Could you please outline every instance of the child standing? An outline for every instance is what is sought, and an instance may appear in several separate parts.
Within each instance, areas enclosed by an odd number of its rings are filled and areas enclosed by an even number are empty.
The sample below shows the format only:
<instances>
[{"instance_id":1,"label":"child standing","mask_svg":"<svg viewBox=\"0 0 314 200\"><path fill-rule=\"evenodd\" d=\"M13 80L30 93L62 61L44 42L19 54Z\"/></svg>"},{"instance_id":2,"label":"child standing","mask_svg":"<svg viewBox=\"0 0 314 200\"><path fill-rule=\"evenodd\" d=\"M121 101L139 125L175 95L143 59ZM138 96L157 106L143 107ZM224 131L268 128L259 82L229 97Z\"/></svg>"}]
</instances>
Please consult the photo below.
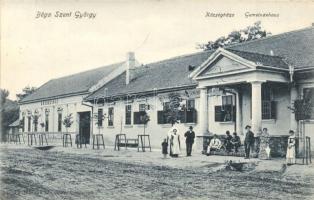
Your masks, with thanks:
<instances>
[{"instance_id":1,"label":"child standing","mask_svg":"<svg viewBox=\"0 0 314 200\"><path fill-rule=\"evenodd\" d=\"M167 139L163 139L165 140L162 142L162 150L163 158L165 159L167 157L168 151L168 146Z\"/></svg>"}]
</instances>

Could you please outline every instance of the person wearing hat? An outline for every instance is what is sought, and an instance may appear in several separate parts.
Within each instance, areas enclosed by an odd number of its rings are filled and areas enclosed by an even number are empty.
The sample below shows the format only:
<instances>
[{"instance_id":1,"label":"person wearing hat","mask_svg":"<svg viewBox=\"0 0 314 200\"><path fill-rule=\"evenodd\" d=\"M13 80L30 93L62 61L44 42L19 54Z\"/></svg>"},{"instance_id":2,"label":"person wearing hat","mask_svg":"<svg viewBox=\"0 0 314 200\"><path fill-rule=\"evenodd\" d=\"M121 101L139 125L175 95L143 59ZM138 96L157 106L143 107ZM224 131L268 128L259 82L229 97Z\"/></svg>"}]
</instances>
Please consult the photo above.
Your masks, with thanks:
<instances>
[{"instance_id":1,"label":"person wearing hat","mask_svg":"<svg viewBox=\"0 0 314 200\"><path fill-rule=\"evenodd\" d=\"M186 132L184 136L186 137L186 150L187 156L191 156L192 148L194 141L195 135L195 131L194 133L193 128L194 127L190 126L188 131Z\"/></svg>"},{"instance_id":2,"label":"person wearing hat","mask_svg":"<svg viewBox=\"0 0 314 200\"><path fill-rule=\"evenodd\" d=\"M254 133L251 130L251 126L247 125L245 128L246 132L245 141L244 139L245 155L245 159L248 159L250 155L251 148L253 147L255 141L254 137Z\"/></svg>"}]
</instances>

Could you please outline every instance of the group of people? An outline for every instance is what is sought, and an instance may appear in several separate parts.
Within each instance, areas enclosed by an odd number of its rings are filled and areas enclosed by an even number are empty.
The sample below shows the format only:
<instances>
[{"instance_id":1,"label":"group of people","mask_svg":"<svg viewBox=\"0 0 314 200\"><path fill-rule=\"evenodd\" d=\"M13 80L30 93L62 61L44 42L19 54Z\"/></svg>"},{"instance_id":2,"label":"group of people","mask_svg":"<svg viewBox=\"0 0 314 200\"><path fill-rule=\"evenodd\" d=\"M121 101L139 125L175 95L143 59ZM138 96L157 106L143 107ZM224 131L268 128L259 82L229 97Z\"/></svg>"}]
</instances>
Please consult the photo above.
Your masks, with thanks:
<instances>
[{"instance_id":1,"label":"group of people","mask_svg":"<svg viewBox=\"0 0 314 200\"><path fill-rule=\"evenodd\" d=\"M166 158L168 153L168 146L169 148L169 155L172 157L179 157L177 156L181 153L181 149L180 136L178 133L178 129L177 128L173 128L168 132L168 136L166 137L162 143L162 151L164 158ZM185 138L186 146L186 155L191 157L192 149L195 137L195 133L192 126L190 126L188 131L186 131L184 135L186 139Z\"/></svg>"},{"instance_id":2,"label":"group of people","mask_svg":"<svg viewBox=\"0 0 314 200\"><path fill-rule=\"evenodd\" d=\"M239 137L235 131L231 137L230 131L226 131L225 139L223 144L216 134L213 137L208 145L206 154L209 155L213 151L220 150L223 146L226 152L232 152L233 149L236 154L238 151L238 149L241 145L241 141ZM169 148L169 155L172 157L177 157L181 152L180 136L178 133L178 129L174 127L168 132L168 136L162 143L162 153L166 159ZM295 154L296 137L293 130L290 130L289 133L288 144L286 156L287 165L296 164L296 152ZM244 142L245 155L245 159L249 159L251 151L254 146L255 140L254 134L251 130L251 126L247 125L245 128L246 132ZM270 154L269 141L269 136L267 128L263 128L261 136L260 147L260 154L265 155L268 159ZM186 146L186 155L191 157L192 149L195 137L195 133L192 126L190 126L188 131L184 134Z\"/></svg>"},{"instance_id":3,"label":"group of people","mask_svg":"<svg viewBox=\"0 0 314 200\"><path fill-rule=\"evenodd\" d=\"M238 148L241 146L241 142L240 138L235 131L233 134L233 136L230 135L230 131L226 131L226 136L223 144L216 134L214 135L209 144L207 150L206 155L209 156L212 151L216 151L221 149L224 145L226 152L231 152L233 148L234 150L234 152L238 152Z\"/></svg>"}]
</instances>

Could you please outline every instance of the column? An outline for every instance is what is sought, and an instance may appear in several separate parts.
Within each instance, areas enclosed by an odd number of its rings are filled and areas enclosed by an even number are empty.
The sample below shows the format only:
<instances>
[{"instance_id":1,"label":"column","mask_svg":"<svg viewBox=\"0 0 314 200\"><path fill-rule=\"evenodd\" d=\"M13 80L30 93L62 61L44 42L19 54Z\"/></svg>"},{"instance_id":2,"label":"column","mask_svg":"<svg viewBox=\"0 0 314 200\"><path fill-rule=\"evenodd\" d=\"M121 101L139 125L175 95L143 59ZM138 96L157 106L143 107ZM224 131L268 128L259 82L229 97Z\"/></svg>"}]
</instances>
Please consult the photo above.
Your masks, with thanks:
<instances>
[{"instance_id":1,"label":"column","mask_svg":"<svg viewBox=\"0 0 314 200\"><path fill-rule=\"evenodd\" d=\"M204 88L200 88L200 101L199 114L200 130L200 134L203 135L207 133L208 131L208 100L207 89L206 87Z\"/></svg>"},{"instance_id":2,"label":"column","mask_svg":"<svg viewBox=\"0 0 314 200\"><path fill-rule=\"evenodd\" d=\"M241 94L238 90L236 93L236 131L239 136L242 135L243 135L242 120L242 102L240 96Z\"/></svg>"},{"instance_id":3,"label":"column","mask_svg":"<svg viewBox=\"0 0 314 200\"><path fill-rule=\"evenodd\" d=\"M196 144L197 151L201 152L202 151L204 150L204 139L202 136L206 135L208 132L208 99L207 88L205 87L203 88L199 88L200 90L199 110L198 113L199 113L198 117L199 121L199 132L196 134L200 137L197 137Z\"/></svg>"},{"instance_id":4,"label":"column","mask_svg":"<svg viewBox=\"0 0 314 200\"><path fill-rule=\"evenodd\" d=\"M262 114L262 95L261 97L262 82L258 81L253 81L255 82L251 82L252 92L252 97L251 95L252 101L252 105L251 103L252 111L252 130L255 135L255 136L259 134L261 130Z\"/></svg>"},{"instance_id":5,"label":"column","mask_svg":"<svg viewBox=\"0 0 314 200\"><path fill-rule=\"evenodd\" d=\"M294 86L292 86L290 90L290 106L292 107L294 103L294 102L297 98L297 88ZM290 129L296 131L297 131L297 121L295 119L295 114L292 112L290 112Z\"/></svg>"}]
</instances>

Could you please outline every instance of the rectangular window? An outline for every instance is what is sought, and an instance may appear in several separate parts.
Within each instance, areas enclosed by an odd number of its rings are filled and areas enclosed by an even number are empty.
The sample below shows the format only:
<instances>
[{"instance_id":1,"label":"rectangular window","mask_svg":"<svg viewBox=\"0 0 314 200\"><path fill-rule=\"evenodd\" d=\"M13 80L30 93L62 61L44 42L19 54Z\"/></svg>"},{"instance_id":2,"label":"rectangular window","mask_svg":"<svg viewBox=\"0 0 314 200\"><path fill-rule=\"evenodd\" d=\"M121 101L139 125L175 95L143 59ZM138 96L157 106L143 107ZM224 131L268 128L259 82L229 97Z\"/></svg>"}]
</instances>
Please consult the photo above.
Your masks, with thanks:
<instances>
[{"instance_id":1,"label":"rectangular window","mask_svg":"<svg viewBox=\"0 0 314 200\"><path fill-rule=\"evenodd\" d=\"M220 106L215 106L215 121L220 122L230 122L235 121L236 112L236 108L234 105L233 99L233 95L224 95L226 96L222 96L222 105Z\"/></svg>"},{"instance_id":2,"label":"rectangular window","mask_svg":"<svg viewBox=\"0 0 314 200\"><path fill-rule=\"evenodd\" d=\"M271 88L267 85L263 85L262 88L262 119L276 119L276 102L272 100L272 92Z\"/></svg>"},{"instance_id":3,"label":"rectangular window","mask_svg":"<svg viewBox=\"0 0 314 200\"><path fill-rule=\"evenodd\" d=\"M144 124L144 120L143 119L145 118L143 118L146 114L146 112L145 111L141 111L139 112L135 112L133 113L134 117L134 119L133 123L136 124Z\"/></svg>"},{"instance_id":4,"label":"rectangular window","mask_svg":"<svg viewBox=\"0 0 314 200\"><path fill-rule=\"evenodd\" d=\"M22 117L22 132L26 131L25 130L25 117Z\"/></svg>"},{"instance_id":5,"label":"rectangular window","mask_svg":"<svg viewBox=\"0 0 314 200\"><path fill-rule=\"evenodd\" d=\"M103 125L103 109L98 109L97 122L98 127L102 127Z\"/></svg>"},{"instance_id":6,"label":"rectangular window","mask_svg":"<svg viewBox=\"0 0 314 200\"><path fill-rule=\"evenodd\" d=\"M62 113L58 113L58 132L62 132Z\"/></svg>"},{"instance_id":7,"label":"rectangular window","mask_svg":"<svg viewBox=\"0 0 314 200\"><path fill-rule=\"evenodd\" d=\"M163 111L158 111L157 114L157 120L158 124L170 124L171 122L171 116L174 115L175 115L178 121L179 119L181 123L196 123L197 121L197 112L195 108L195 101L194 99L190 99L186 101L186 106L181 109L180 111L176 111L172 112L170 110L170 102L165 102L164 104Z\"/></svg>"},{"instance_id":8,"label":"rectangular window","mask_svg":"<svg viewBox=\"0 0 314 200\"><path fill-rule=\"evenodd\" d=\"M308 106L305 106L304 112L308 114L304 117L307 119L314 119L314 88L304 88L303 91L303 98L306 105L308 104Z\"/></svg>"},{"instance_id":9,"label":"rectangular window","mask_svg":"<svg viewBox=\"0 0 314 200\"><path fill-rule=\"evenodd\" d=\"M28 116L28 132L31 132L31 116Z\"/></svg>"},{"instance_id":10,"label":"rectangular window","mask_svg":"<svg viewBox=\"0 0 314 200\"><path fill-rule=\"evenodd\" d=\"M49 130L49 114L46 114L45 117L45 132L48 132Z\"/></svg>"},{"instance_id":11,"label":"rectangular window","mask_svg":"<svg viewBox=\"0 0 314 200\"><path fill-rule=\"evenodd\" d=\"M127 125L131 125L131 119L132 115L131 117L132 113L131 115L132 111L132 106L130 105L126 105L125 108L125 124Z\"/></svg>"},{"instance_id":12,"label":"rectangular window","mask_svg":"<svg viewBox=\"0 0 314 200\"><path fill-rule=\"evenodd\" d=\"M108 126L113 126L114 124L114 108L113 107L109 107L108 110Z\"/></svg>"},{"instance_id":13,"label":"rectangular window","mask_svg":"<svg viewBox=\"0 0 314 200\"><path fill-rule=\"evenodd\" d=\"M163 105L163 110L166 111L170 110L170 102L164 102Z\"/></svg>"},{"instance_id":14,"label":"rectangular window","mask_svg":"<svg viewBox=\"0 0 314 200\"><path fill-rule=\"evenodd\" d=\"M139 104L139 111L143 111L150 110L150 105L146 104Z\"/></svg>"},{"instance_id":15,"label":"rectangular window","mask_svg":"<svg viewBox=\"0 0 314 200\"><path fill-rule=\"evenodd\" d=\"M38 128L38 116L36 115L35 114L33 122L34 124L34 132L37 132Z\"/></svg>"}]
</instances>

